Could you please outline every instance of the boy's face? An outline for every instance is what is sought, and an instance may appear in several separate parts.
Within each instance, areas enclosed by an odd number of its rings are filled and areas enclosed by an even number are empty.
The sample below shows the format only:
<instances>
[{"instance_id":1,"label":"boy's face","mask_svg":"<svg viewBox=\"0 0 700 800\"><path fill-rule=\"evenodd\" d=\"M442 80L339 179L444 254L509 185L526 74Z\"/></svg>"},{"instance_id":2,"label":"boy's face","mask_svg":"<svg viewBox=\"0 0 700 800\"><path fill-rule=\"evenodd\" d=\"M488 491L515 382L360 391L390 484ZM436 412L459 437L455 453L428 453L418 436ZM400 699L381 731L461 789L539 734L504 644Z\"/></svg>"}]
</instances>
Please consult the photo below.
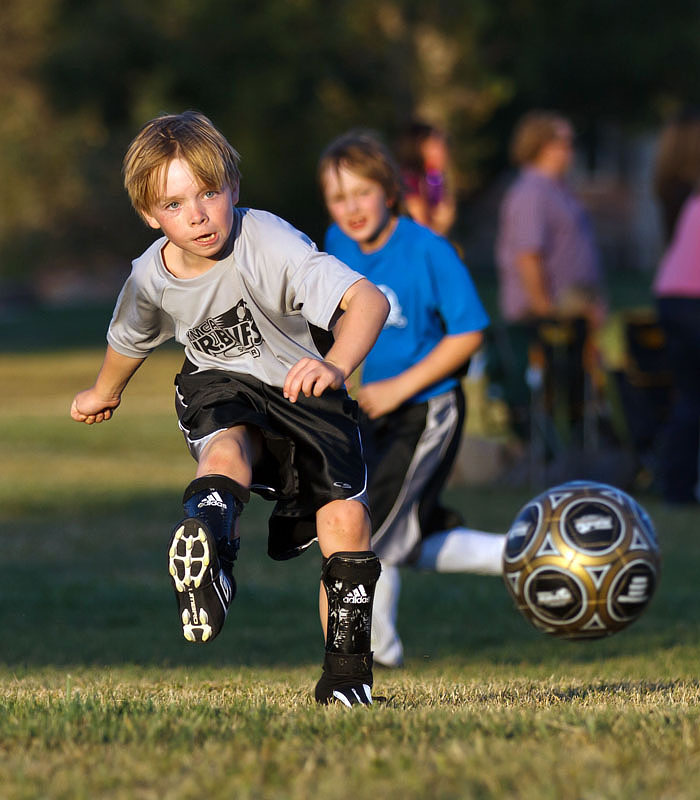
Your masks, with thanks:
<instances>
[{"instance_id":1,"label":"boy's face","mask_svg":"<svg viewBox=\"0 0 700 800\"><path fill-rule=\"evenodd\" d=\"M447 144L444 138L438 134L432 134L425 139L420 148L425 168L442 172L447 169L448 155Z\"/></svg>"},{"instance_id":2,"label":"boy's face","mask_svg":"<svg viewBox=\"0 0 700 800\"><path fill-rule=\"evenodd\" d=\"M351 171L341 165L340 168L328 167L323 174L321 180L325 201L331 218L347 236L359 244L361 250L367 251L377 250L385 244L393 231L391 211L392 203L380 183Z\"/></svg>"},{"instance_id":3,"label":"boy's face","mask_svg":"<svg viewBox=\"0 0 700 800\"><path fill-rule=\"evenodd\" d=\"M233 190L227 186L219 188L203 186L194 175L187 162L175 157L164 169L161 193L156 206L142 216L152 228L161 229L170 242L182 251L183 258L190 261L192 257L208 260L215 259L228 242L233 225L233 208L238 200L238 187Z\"/></svg>"}]
</instances>

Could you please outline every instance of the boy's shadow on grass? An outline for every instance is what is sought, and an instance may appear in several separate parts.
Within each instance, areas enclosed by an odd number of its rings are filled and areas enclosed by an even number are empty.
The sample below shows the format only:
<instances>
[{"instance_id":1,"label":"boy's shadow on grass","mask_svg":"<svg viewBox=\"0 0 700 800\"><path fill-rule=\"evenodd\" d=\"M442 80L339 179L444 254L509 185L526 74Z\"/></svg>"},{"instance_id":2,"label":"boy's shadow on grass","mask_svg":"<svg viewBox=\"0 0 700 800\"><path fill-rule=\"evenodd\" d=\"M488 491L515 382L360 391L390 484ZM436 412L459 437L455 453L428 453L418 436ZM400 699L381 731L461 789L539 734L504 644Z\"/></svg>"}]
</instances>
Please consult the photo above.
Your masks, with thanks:
<instances>
[{"instance_id":1,"label":"boy's shadow on grass","mask_svg":"<svg viewBox=\"0 0 700 800\"><path fill-rule=\"evenodd\" d=\"M0 567L5 610L2 662L7 666L130 664L181 666L194 665L249 666L302 665L321 660L323 647L318 612L320 557L315 546L297 559L279 564L266 556L266 506L252 503L246 520L240 557L235 570L239 590L221 634L213 642L194 646L183 639L167 570L166 550L170 530L161 513L178 503L169 493L162 496L118 498L59 514L55 509L12 521L15 547ZM409 666L424 658L455 663L487 662L504 665L582 663L618 656L635 656L697 642L697 601L692 586L679 585L668 574L641 620L618 635L597 641L565 642L535 631L515 609L500 578L474 576L419 574L406 571L399 620ZM45 528L49 514L53 525Z\"/></svg>"},{"instance_id":2,"label":"boy's shadow on grass","mask_svg":"<svg viewBox=\"0 0 700 800\"><path fill-rule=\"evenodd\" d=\"M180 666L300 666L321 658L322 643L313 586L314 567L301 570L311 579L304 582L298 574L292 587L275 585L259 578L242 584L221 635L211 643L193 646L182 638L177 609L167 578L159 575L151 584L112 580L95 572L88 578L70 573L44 572L41 580L29 566L15 573L11 581L33 586L31 602L23 604L16 598L3 654L4 665L109 665L130 664ZM489 618L475 613L474 608L460 619L439 617L440 608L427 609L410 619L404 614L404 639L409 667L417 661L449 661L453 666L486 661L494 665L548 665L559 668L566 663L588 663L615 657L640 656L686 644L697 644L697 626L663 618L650 610L647 617L616 636L594 641L576 642L558 640L535 631L499 593L502 587L492 581L489 588L494 600ZM272 565L277 572L288 565ZM463 603L469 604L468 592Z\"/></svg>"},{"instance_id":3,"label":"boy's shadow on grass","mask_svg":"<svg viewBox=\"0 0 700 800\"><path fill-rule=\"evenodd\" d=\"M200 645L189 643L183 637L176 602L167 569L167 550L172 522L163 519L162 510L179 509L179 498L168 495L104 499L94 507L82 500L82 506L64 514L48 508L11 521L14 545L9 559L0 564L0 580L5 608L11 610L5 617L2 657L4 665L143 664L193 665L197 664L258 665L309 663L309 655L322 654L322 638L318 616L318 584L321 560L310 552L290 563L277 563L266 557L266 527L259 518L261 509L254 509L235 571L239 589L222 632L214 641ZM46 518L53 519L49 530L46 526Z\"/></svg>"},{"instance_id":4,"label":"boy's shadow on grass","mask_svg":"<svg viewBox=\"0 0 700 800\"><path fill-rule=\"evenodd\" d=\"M674 584L670 575L660 586L645 612L634 622L618 633L598 639L572 640L552 636L536 630L517 610L500 579L463 575L435 576L422 575L414 577L412 586L406 579L402 598L403 636L407 657L469 663L475 661L506 665L534 665L558 667L565 663L580 664L613 658L644 656L685 645L697 646L700 638L697 623L699 604L694 588Z\"/></svg>"}]
</instances>

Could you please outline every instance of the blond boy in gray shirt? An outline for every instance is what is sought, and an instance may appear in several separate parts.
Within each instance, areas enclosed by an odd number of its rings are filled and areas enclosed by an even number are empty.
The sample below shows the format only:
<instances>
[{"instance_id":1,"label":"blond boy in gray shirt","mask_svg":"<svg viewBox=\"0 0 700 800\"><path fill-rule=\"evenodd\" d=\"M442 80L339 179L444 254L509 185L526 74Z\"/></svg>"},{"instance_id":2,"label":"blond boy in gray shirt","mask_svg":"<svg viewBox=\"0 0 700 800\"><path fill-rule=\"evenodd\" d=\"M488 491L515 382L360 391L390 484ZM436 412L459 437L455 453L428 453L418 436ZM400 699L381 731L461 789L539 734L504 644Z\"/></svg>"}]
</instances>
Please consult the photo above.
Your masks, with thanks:
<instances>
[{"instance_id":1,"label":"blond boy in gray shirt","mask_svg":"<svg viewBox=\"0 0 700 800\"><path fill-rule=\"evenodd\" d=\"M240 175L238 154L208 119L196 112L160 116L145 125L131 144L124 160L125 185L135 209L148 225L165 234L137 259L120 295L109 330L106 356L93 386L77 394L71 406L71 418L90 425L111 419L129 380L153 348L173 337L185 347L185 363L175 382L179 423L198 468L183 497L184 517L174 528L168 550L168 567L178 603L183 636L191 642L211 641L220 631L236 589L232 568L239 547L238 519L251 489L276 502L269 524L268 552L275 559L293 558L317 539L323 558L320 609L326 642L323 672L314 692L317 702L368 705L372 703L371 608L380 563L369 548L370 526L366 495L366 478L355 405L345 392L344 382L371 349L389 311L383 294L359 274L317 249L305 236L271 213L237 208ZM333 329L335 339L326 336L326 352L318 333Z\"/></svg>"}]
</instances>

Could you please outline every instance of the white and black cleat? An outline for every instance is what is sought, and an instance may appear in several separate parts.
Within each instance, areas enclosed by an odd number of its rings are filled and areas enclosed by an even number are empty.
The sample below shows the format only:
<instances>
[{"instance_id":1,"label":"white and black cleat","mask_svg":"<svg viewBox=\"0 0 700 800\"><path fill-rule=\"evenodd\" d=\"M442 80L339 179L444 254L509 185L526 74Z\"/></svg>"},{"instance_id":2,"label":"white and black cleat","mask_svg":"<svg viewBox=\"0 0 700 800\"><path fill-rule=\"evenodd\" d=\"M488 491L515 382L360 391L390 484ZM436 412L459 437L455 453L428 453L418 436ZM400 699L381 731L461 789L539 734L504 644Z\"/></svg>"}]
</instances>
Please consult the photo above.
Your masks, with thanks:
<instances>
[{"instance_id":1,"label":"white and black cleat","mask_svg":"<svg viewBox=\"0 0 700 800\"><path fill-rule=\"evenodd\" d=\"M168 567L178 604L183 634L189 642L207 642L216 637L222 628L230 605L235 594L235 580L221 569L214 539L207 527L200 519L186 518L177 525L172 535L168 552Z\"/></svg>"},{"instance_id":2,"label":"white and black cleat","mask_svg":"<svg viewBox=\"0 0 700 800\"><path fill-rule=\"evenodd\" d=\"M339 703L349 708L356 706L369 706L373 705L372 688L373 683L372 674L372 654L339 654L326 652L323 671L321 677L316 685L314 694L316 702L323 705Z\"/></svg>"},{"instance_id":3,"label":"white and black cleat","mask_svg":"<svg viewBox=\"0 0 700 800\"><path fill-rule=\"evenodd\" d=\"M372 695L371 688L368 684L364 683L357 686L344 687L334 690L332 695L335 700L350 708L354 705L372 705Z\"/></svg>"},{"instance_id":4,"label":"white and black cleat","mask_svg":"<svg viewBox=\"0 0 700 800\"><path fill-rule=\"evenodd\" d=\"M351 683L347 679L339 681L331 676L324 674L317 684L315 690L315 698L317 703L324 705L339 703L349 708L356 706L369 706L373 704L372 691L371 685L360 680Z\"/></svg>"}]
</instances>

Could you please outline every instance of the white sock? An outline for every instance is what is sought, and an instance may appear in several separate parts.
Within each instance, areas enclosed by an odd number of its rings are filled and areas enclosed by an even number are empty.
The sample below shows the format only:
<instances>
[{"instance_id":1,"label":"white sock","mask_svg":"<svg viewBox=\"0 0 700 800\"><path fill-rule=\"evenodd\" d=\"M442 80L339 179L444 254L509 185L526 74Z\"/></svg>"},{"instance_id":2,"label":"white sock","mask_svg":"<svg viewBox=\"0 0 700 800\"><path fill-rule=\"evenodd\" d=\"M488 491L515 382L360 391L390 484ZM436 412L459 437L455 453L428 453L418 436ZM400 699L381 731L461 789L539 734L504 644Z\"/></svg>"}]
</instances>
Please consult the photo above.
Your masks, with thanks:
<instances>
[{"instance_id":1,"label":"white sock","mask_svg":"<svg viewBox=\"0 0 700 800\"><path fill-rule=\"evenodd\" d=\"M372 619L371 646L374 653L374 659L377 663L390 667L400 667L403 663L403 647L397 631L396 624L401 581L398 567L382 562L382 571L375 588Z\"/></svg>"},{"instance_id":2,"label":"white sock","mask_svg":"<svg viewBox=\"0 0 700 800\"><path fill-rule=\"evenodd\" d=\"M423 541L419 558L415 565L417 568L445 573L471 572L492 575L502 575L502 555L506 536L460 527L431 535Z\"/></svg>"}]
</instances>

